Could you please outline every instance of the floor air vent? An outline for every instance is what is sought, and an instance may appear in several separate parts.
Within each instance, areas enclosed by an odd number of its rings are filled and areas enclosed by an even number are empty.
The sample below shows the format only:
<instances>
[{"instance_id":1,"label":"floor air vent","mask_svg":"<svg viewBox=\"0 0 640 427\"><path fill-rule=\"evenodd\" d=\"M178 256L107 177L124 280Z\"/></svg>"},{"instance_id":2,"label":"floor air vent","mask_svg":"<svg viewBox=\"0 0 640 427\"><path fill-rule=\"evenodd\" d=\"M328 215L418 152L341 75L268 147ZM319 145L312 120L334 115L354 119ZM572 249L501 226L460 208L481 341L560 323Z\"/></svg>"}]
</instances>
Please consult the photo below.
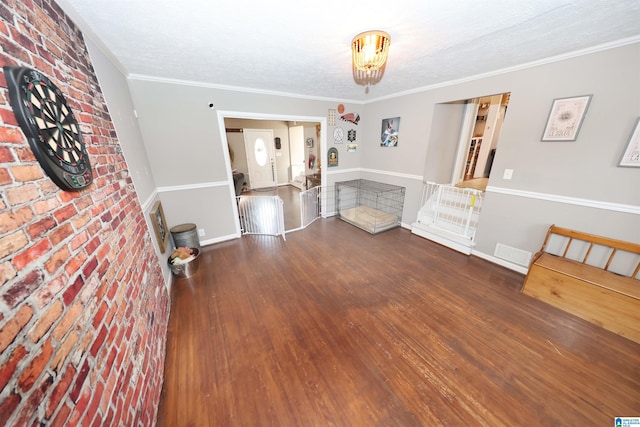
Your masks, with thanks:
<instances>
[{"instance_id":1,"label":"floor air vent","mask_svg":"<svg viewBox=\"0 0 640 427\"><path fill-rule=\"evenodd\" d=\"M528 267L531 259L532 253L530 252L515 248L514 248L497 242L494 254L497 257L511 262L525 267Z\"/></svg>"}]
</instances>

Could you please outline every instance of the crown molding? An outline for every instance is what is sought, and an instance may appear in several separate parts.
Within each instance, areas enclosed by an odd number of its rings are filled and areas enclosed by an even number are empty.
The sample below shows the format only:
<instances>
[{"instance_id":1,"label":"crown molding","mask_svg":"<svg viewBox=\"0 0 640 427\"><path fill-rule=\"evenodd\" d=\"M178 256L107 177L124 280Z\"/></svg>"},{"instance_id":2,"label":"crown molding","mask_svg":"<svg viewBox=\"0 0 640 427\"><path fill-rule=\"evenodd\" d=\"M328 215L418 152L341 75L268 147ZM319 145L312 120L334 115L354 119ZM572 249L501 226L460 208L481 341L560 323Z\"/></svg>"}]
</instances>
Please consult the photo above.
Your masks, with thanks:
<instances>
[{"instance_id":1,"label":"crown molding","mask_svg":"<svg viewBox=\"0 0 640 427\"><path fill-rule=\"evenodd\" d=\"M118 59L113 54L109 48L108 48L77 11L67 0L54 0L64 12L74 23L81 31L84 39L89 40L99 49L102 54L106 56L109 60L118 70L122 75L126 77L128 76L128 72Z\"/></svg>"},{"instance_id":2,"label":"crown molding","mask_svg":"<svg viewBox=\"0 0 640 427\"><path fill-rule=\"evenodd\" d=\"M234 86L210 83L187 80L166 78L132 73L127 76L131 80L145 81L197 87L248 93L266 95L305 99L318 101L357 104L363 104L366 102L353 100L334 98L316 96L304 95L293 93Z\"/></svg>"},{"instance_id":3,"label":"crown molding","mask_svg":"<svg viewBox=\"0 0 640 427\"><path fill-rule=\"evenodd\" d=\"M275 96L289 97L302 99L363 105L404 96L433 90L497 76L560 61L608 50L640 42L640 35L638 35L562 54L514 66L476 75L417 88L367 100L365 101L313 96L284 92L264 90L251 88L207 83L187 80L171 79L139 74L129 74L128 79L135 80L157 82L172 84L211 88L216 89ZM55 0L62 2L66 0Z\"/></svg>"}]
</instances>

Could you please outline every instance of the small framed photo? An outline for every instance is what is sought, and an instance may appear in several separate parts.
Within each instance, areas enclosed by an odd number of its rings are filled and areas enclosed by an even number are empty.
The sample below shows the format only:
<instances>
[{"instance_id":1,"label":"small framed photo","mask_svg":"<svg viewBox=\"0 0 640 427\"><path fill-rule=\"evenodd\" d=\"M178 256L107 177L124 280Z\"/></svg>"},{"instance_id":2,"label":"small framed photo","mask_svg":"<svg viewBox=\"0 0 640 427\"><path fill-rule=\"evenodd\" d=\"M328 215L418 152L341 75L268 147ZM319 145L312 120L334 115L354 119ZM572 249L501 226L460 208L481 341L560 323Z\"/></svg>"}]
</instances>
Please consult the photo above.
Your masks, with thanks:
<instances>
[{"instance_id":1,"label":"small framed photo","mask_svg":"<svg viewBox=\"0 0 640 427\"><path fill-rule=\"evenodd\" d=\"M583 96L554 99L541 141L575 141L579 132L592 97L592 95L585 95Z\"/></svg>"},{"instance_id":2,"label":"small framed photo","mask_svg":"<svg viewBox=\"0 0 640 427\"><path fill-rule=\"evenodd\" d=\"M619 166L626 167L640 167L640 118L638 118L635 125L634 130L624 153L620 161Z\"/></svg>"},{"instance_id":3,"label":"small framed photo","mask_svg":"<svg viewBox=\"0 0 640 427\"><path fill-rule=\"evenodd\" d=\"M312 137L306 139L306 147L309 148L313 148L314 144L314 141Z\"/></svg>"},{"instance_id":4,"label":"small framed photo","mask_svg":"<svg viewBox=\"0 0 640 427\"><path fill-rule=\"evenodd\" d=\"M160 201L156 201L152 208L150 212L150 216L155 234L157 240L160 248L161 253L164 253L169 239L169 231L166 224L166 221L161 203Z\"/></svg>"}]
</instances>

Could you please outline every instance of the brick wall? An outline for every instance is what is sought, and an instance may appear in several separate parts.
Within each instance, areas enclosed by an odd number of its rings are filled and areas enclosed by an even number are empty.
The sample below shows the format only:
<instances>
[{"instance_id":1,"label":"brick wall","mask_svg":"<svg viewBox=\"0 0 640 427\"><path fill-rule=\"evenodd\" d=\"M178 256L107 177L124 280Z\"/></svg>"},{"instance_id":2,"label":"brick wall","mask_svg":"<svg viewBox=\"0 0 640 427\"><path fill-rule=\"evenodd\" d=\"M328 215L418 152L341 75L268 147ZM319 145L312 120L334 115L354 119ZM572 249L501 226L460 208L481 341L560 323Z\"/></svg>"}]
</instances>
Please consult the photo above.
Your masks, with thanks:
<instances>
[{"instance_id":1,"label":"brick wall","mask_svg":"<svg viewBox=\"0 0 640 427\"><path fill-rule=\"evenodd\" d=\"M41 70L63 91L82 129L94 172L94 184L79 192L63 192L45 175L34 157L10 107L4 74L0 75L0 425L36 426L154 425L162 382L169 300L154 247L81 34L53 0L3 0L0 4L0 65L22 65Z\"/></svg>"}]
</instances>

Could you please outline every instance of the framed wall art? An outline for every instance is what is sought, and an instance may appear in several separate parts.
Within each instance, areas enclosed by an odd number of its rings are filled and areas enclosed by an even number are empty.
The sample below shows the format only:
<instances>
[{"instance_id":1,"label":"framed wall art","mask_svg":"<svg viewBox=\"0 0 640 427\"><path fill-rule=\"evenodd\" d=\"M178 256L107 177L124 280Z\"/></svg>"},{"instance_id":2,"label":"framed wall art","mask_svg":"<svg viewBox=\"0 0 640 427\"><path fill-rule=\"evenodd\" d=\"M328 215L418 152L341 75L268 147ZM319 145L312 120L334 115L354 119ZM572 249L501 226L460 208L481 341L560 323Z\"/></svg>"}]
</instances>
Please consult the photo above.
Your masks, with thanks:
<instances>
[{"instance_id":1,"label":"framed wall art","mask_svg":"<svg viewBox=\"0 0 640 427\"><path fill-rule=\"evenodd\" d=\"M393 118L382 119L381 140L380 147L397 147L398 143L398 137L399 129L400 117Z\"/></svg>"},{"instance_id":2,"label":"framed wall art","mask_svg":"<svg viewBox=\"0 0 640 427\"><path fill-rule=\"evenodd\" d=\"M588 107L593 95L585 95L583 96L554 99L541 141L575 141L585 116Z\"/></svg>"},{"instance_id":3,"label":"framed wall art","mask_svg":"<svg viewBox=\"0 0 640 427\"><path fill-rule=\"evenodd\" d=\"M635 125L634 130L628 143L625 151L620 161L619 166L626 167L640 167L640 118L638 118Z\"/></svg>"},{"instance_id":4,"label":"framed wall art","mask_svg":"<svg viewBox=\"0 0 640 427\"><path fill-rule=\"evenodd\" d=\"M150 215L152 223L156 238L160 248L161 253L164 253L169 239L169 232L161 203L160 201L156 201L151 210Z\"/></svg>"},{"instance_id":5,"label":"framed wall art","mask_svg":"<svg viewBox=\"0 0 640 427\"><path fill-rule=\"evenodd\" d=\"M338 155L338 151L335 147L331 147L328 151L327 155L328 161L328 166L330 167L334 167L338 166L339 162Z\"/></svg>"},{"instance_id":6,"label":"framed wall art","mask_svg":"<svg viewBox=\"0 0 640 427\"><path fill-rule=\"evenodd\" d=\"M331 126L335 126L336 124L337 111L334 109L329 109L328 112L328 125Z\"/></svg>"}]
</instances>

